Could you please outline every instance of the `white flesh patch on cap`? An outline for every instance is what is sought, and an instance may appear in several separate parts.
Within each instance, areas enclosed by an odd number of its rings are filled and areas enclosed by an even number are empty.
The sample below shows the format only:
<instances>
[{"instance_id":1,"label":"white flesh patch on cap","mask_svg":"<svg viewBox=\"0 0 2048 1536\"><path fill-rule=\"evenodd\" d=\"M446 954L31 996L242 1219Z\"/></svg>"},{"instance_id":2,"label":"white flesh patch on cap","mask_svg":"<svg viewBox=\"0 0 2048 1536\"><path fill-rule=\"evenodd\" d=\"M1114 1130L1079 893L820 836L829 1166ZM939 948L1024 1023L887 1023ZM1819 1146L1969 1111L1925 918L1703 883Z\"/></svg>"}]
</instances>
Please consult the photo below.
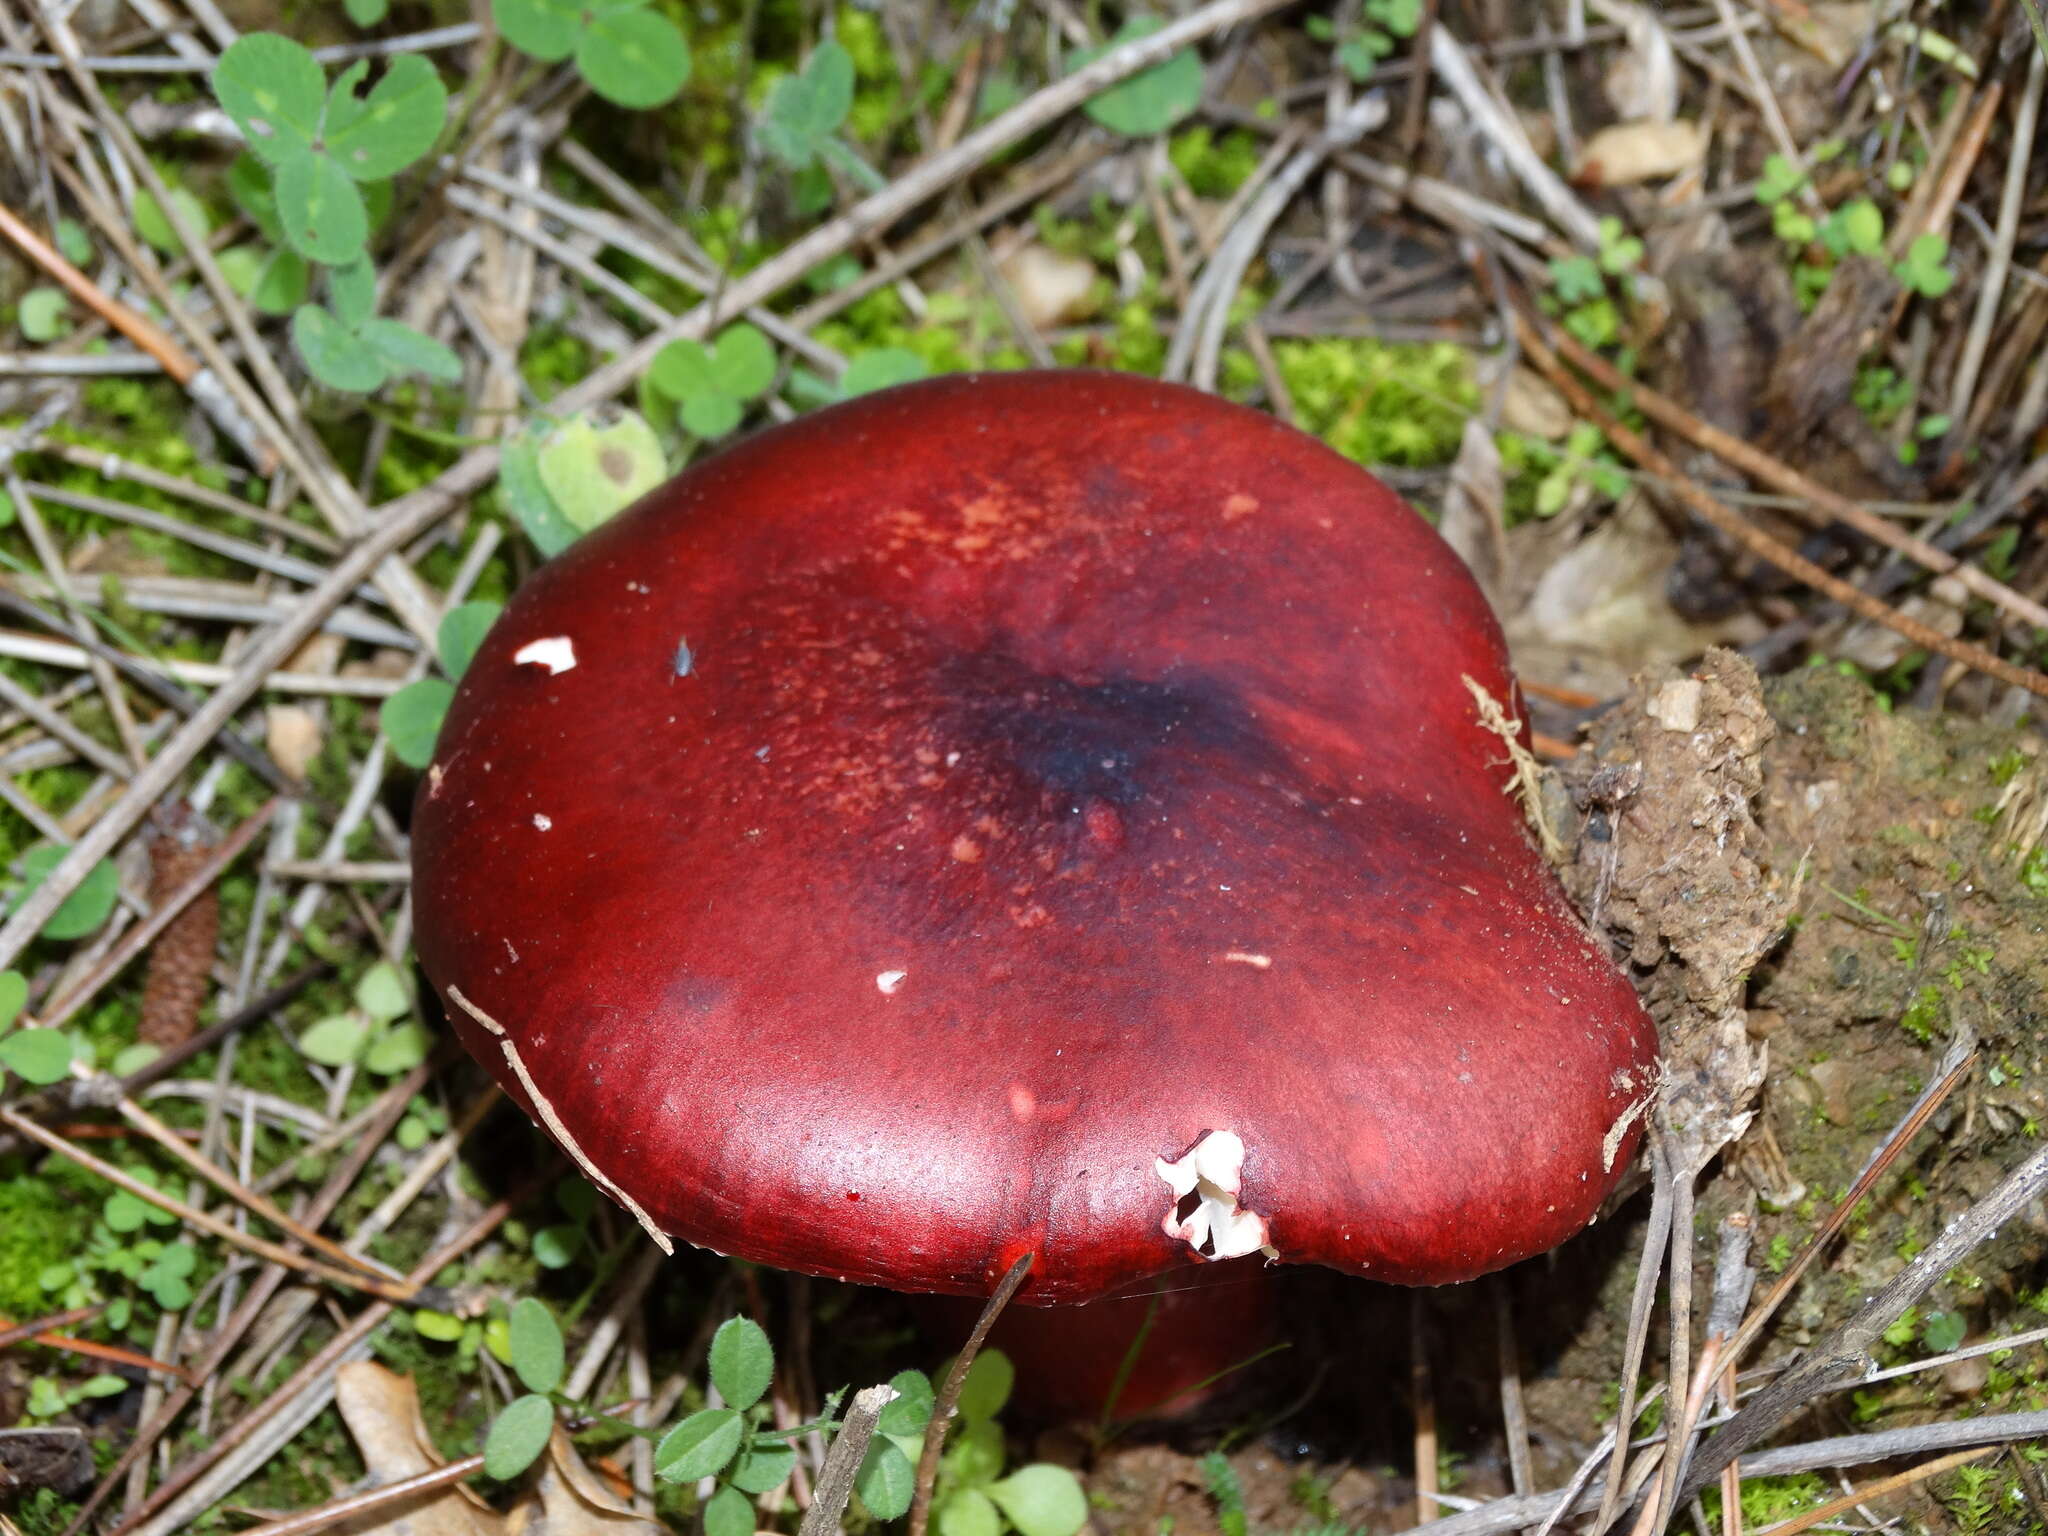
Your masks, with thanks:
<instances>
[{"instance_id":1,"label":"white flesh patch on cap","mask_svg":"<svg viewBox=\"0 0 2048 1536\"><path fill-rule=\"evenodd\" d=\"M553 676L574 668L577 664L573 640L566 636L556 636L531 641L514 654L514 663L524 665L531 664L545 666Z\"/></svg>"},{"instance_id":2,"label":"white flesh patch on cap","mask_svg":"<svg viewBox=\"0 0 2048 1536\"><path fill-rule=\"evenodd\" d=\"M1656 1095L1656 1085L1652 1084L1649 1091L1626 1106L1604 1135L1602 1141L1602 1165L1604 1173L1611 1173L1621 1146L1634 1123L1644 1115L1650 1107Z\"/></svg>"},{"instance_id":3,"label":"white flesh patch on cap","mask_svg":"<svg viewBox=\"0 0 2048 1536\"><path fill-rule=\"evenodd\" d=\"M892 996L899 990L907 976L907 972L902 970L887 970L876 975L876 984L879 991L885 996Z\"/></svg>"},{"instance_id":4,"label":"white flesh patch on cap","mask_svg":"<svg viewBox=\"0 0 2048 1536\"><path fill-rule=\"evenodd\" d=\"M499 1042L507 1063L527 1093L545 1127L593 1182L627 1208L664 1254L674 1254L673 1242L634 1200L590 1161L534 1082L502 1026L467 999L456 986L447 987L448 995Z\"/></svg>"},{"instance_id":5,"label":"white flesh patch on cap","mask_svg":"<svg viewBox=\"0 0 2048 1536\"><path fill-rule=\"evenodd\" d=\"M1161 1224L1167 1236L1186 1241L1199 1257L1214 1260L1232 1258L1263 1250L1271 1259L1279 1256L1270 1243L1266 1218L1240 1206L1238 1199L1245 1148L1237 1134L1226 1130L1207 1133L1187 1154L1177 1161L1155 1158L1155 1172L1168 1184L1175 1197Z\"/></svg>"}]
</instances>

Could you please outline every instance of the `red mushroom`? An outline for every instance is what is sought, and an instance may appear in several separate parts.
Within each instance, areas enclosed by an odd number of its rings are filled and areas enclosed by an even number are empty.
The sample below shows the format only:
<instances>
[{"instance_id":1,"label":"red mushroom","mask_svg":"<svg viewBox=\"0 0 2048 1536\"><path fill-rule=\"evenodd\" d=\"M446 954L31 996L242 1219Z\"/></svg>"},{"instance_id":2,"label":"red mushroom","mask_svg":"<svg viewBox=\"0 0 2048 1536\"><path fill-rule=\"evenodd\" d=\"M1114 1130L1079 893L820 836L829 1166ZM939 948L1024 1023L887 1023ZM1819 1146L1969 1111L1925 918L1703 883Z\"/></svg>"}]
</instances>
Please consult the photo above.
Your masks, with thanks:
<instances>
[{"instance_id":1,"label":"red mushroom","mask_svg":"<svg viewBox=\"0 0 2048 1536\"><path fill-rule=\"evenodd\" d=\"M1024 1251L1035 1255L1023 1302L1083 1303L1179 1265L1258 1252L1405 1284L1464 1280L1550 1248L1585 1224L1618 1177L1652 1089L1655 1036L1629 985L1593 944L1532 845L1472 687L1512 709L1515 691L1498 626L1455 554L1385 486L1316 441L1258 413L1185 389L1113 374L1050 372L944 378L862 398L763 433L697 465L544 567L518 594L463 679L416 807L414 859L419 952L464 1041L590 1176L655 1233L787 1268L903 1290L983 1295Z\"/></svg>"}]
</instances>

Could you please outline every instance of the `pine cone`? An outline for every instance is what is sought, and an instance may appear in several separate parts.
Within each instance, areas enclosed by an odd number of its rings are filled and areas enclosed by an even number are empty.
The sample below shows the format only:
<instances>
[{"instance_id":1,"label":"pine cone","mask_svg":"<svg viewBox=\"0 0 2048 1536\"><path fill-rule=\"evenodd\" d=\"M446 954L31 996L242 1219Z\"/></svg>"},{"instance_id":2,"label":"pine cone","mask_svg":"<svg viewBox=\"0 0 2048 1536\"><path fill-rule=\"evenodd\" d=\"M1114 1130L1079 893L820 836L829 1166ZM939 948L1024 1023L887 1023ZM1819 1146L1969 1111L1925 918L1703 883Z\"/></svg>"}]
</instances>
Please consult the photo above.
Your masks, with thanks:
<instances>
[{"instance_id":1,"label":"pine cone","mask_svg":"<svg viewBox=\"0 0 2048 1536\"><path fill-rule=\"evenodd\" d=\"M150 949L138 1036L142 1042L167 1048L191 1038L210 990L219 926L218 890L210 886L191 901L158 937ZM208 863L213 843L202 820L181 803L163 818L164 830L151 847L151 902L164 902Z\"/></svg>"}]
</instances>

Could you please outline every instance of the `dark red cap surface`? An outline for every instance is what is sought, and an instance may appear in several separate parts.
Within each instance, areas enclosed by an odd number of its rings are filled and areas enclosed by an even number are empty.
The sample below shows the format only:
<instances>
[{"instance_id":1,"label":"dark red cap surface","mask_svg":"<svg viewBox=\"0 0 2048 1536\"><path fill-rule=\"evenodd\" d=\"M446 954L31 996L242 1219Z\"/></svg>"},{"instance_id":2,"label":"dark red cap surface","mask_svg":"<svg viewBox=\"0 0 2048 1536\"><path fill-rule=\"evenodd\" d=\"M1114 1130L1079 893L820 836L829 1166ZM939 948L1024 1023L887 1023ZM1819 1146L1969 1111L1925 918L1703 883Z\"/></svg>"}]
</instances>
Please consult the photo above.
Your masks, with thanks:
<instances>
[{"instance_id":1,"label":"dark red cap surface","mask_svg":"<svg viewBox=\"0 0 2048 1536\"><path fill-rule=\"evenodd\" d=\"M1418 515L1358 467L1269 417L1190 391L1118 375L1051 372L948 378L868 397L763 433L697 466L542 569L520 592L465 674L418 802L413 842L419 952L465 1042L605 1186L668 1234L769 1264L904 1289L981 1293L1027 1247L1038 1255L1025 1299L1080 1302L1196 1257L1167 1227L1176 1198L1157 1166L1222 1131L1243 1142L1241 1198L1280 1257L1407 1283L1464 1279L1550 1248L1584 1223L1622 1170L1651 1081L1655 1037L1630 988L1587 938L1526 836L1497 737L1482 728L1465 676L1514 709L1500 632L1461 564Z\"/></svg>"}]
</instances>

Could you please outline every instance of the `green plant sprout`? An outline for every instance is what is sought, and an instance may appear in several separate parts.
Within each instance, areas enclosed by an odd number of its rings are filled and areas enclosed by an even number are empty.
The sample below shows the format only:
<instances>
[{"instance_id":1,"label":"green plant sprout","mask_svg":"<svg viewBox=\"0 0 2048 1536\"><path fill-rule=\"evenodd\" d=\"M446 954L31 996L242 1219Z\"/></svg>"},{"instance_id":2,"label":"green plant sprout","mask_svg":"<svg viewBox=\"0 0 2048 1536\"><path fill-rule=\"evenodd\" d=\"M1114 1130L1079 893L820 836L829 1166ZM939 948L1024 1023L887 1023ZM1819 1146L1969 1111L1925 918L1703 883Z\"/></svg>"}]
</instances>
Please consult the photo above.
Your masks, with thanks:
<instances>
[{"instance_id":1,"label":"green plant sprout","mask_svg":"<svg viewBox=\"0 0 2048 1536\"><path fill-rule=\"evenodd\" d=\"M777 367L774 349L766 337L752 325L741 322L722 331L710 347L686 338L670 342L656 354L645 377L649 417L663 404L692 436L704 439L720 438L741 425L747 405L766 394L774 381Z\"/></svg>"},{"instance_id":2,"label":"green plant sprout","mask_svg":"<svg viewBox=\"0 0 2048 1536\"><path fill-rule=\"evenodd\" d=\"M418 373L443 382L458 382L462 376L461 362L447 346L400 322L374 315L375 275L368 257L362 256L347 265L327 271L328 306L302 304L293 312L291 328L295 349L314 376L332 388L352 393L370 393L395 376Z\"/></svg>"},{"instance_id":3,"label":"green plant sprout","mask_svg":"<svg viewBox=\"0 0 2048 1536\"><path fill-rule=\"evenodd\" d=\"M432 1040L423 1026L411 1019L412 1001L403 978L392 964L380 961L363 973L353 989L353 1008L324 1018L307 1027L298 1037L299 1050L310 1060L333 1068L356 1063L377 1076L394 1076L412 1069L425 1059Z\"/></svg>"},{"instance_id":4,"label":"green plant sprout","mask_svg":"<svg viewBox=\"0 0 2048 1536\"><path fill-rule=\"evenodd\" d=\"M1536 486L1533 509L1538 517L1553 517L1568 504L1574 486L1583 483L1599 495L1618 500L1630 487L1629 477L1608 451L1604 436L1594 424L1575 423L1561 449L1536 439L1519 437L1521 451L1547 466Z\"/></svg>"},{"instance_id":5,"label":"green plant sprout","mask_svg":"<svg viewBox=\"0 0 2048 1536\"><path fill-rule=\"evenodd\" d=\"M1762 172L1755 185L1754 198L1760 205L1773 206L1784 201L1805 184L1808 175L1783 154L1773 153L1766 158Z\"/></svg>"},{"instance_id":6,"label":"green plant sprout","mask_svg":"<svg viewBox=\"0 0 2048 1536\"><path fill-rule=\"evenodd\" d=\"M511 45L542 63L556 63L570 58L592 92L620 107L645 110L665 105L679 94L692 73L689 43L673 21L652 8L647 0L493 0L492 14L500 35Z\"/></svg>"},{"instance_id":7,"label":"green plant sprout","mask_svg":"<svg viewBox=\"0 0 2048 1536\"><path fill-rule=\"evenodd\" d=\"M1818 234L1822 245L1837 259L1850 255L1875 256L1883 250L1885 234L1884 218L1875 202L1868 198L1857 198L1844 203L1820 223Z\"/></svg>"},{"instance_id":8,"label":"green plant sprout","mask_svg":"<svg viewBox=\"0 0 2048 1536\"><path fill-rule=\"evenodd\" d=\"M44 343L56 340L71 328L68 296L60 289L48 286L39 286L30 289L22 295L17 308L17 323L24 339L34 343Z\"/></svg>"},{"instance_id":9,"label":"green plant sprout","mask_svg":"<svg viewBox=\"0 0 2048 1536\"><path fill-rule=\"evenodd\" d=\"M1199 108L1204 87L1204 72L1198 55L1188 49L1099 93L1087 102L1083 111L1101 126L1128 137L1148 137L1169 131ZM1108 44L1074 52L1067 61L1068 72L1077 71L1113 49L1159 32L1165 24L1158 17L1140 15L1128 18Z\"/></svg>"},{"instance_id":10,"label":"green plant sprout","mask_svg":"<svg viewBox=\"0 0 2048 1536\"><path fill-rule=\"evenodd\" d=\"M447 95L436 69L420 55L397 55L366 94L359 93L370 72L367 60L352 64L331 84L309 50L277 34L251 32L225 50L211 77L217 100L244 134L250 153L229 175L231 195L278 252L266 259L250 251L229 266L264 312L291 312L293 345L310 373L324 385L347 392L369 392L397 374L418 373L449 381L461 378L460 362L446 346L399 322L374 316L375 276L365 250L373 228L372 199L388 205L388 181L430 152L444 125ZM310 285L309 262L329 267L326 306L304 302Z\"/></svg>"},{"instance_id":11,"label":"green plant sprout","mask_svg":"<svg viewBox=\"0 0 2048 1536\"><path fill-rule=\"evenodd\" d=\"M390 695L380 707L379 721L395 756L408 767L423 769L431 760L436 740L454 693L453 682L459 681L503 606L492 602L472 602L457 606L444 615L437 629L437 654L447 678L419 678ZM399 1013L410 1007L401 984L397 1001ZM358 1006L373 1018L377 1016L358 995ZM375 995L388 1000L389 993L381 990ZM395 1019L398 1011L380 1016Z\"/></svg>"},{"instance_id":12,"label":"green plant sprout","mask_svg":"<svg viewBox=\"0 0 2048 1536\"><path fill-rule=\"evenodd\" d=\"M1363 23L1342 40L1336 51L1337 62L1355 82L1364 82L1379 64L1396 50L1398 43L1412 38L1420 26L1422 0L1363 0ZM1312 39L1325 43L1338 40L1337 29L1328 17L1312 16L1306 18L1305 29Z\"/></svg>"},{"instance_id":13,"label":"green plant sprout","mask_svg":"<svg viewBox=\"0 0 2048 1536\"><path fill-rule=\"evenodd\" d=\"M52 1419L70 1411L86 1400L116 1396L126 1391L129 1384L124 1378L108 1373L100 1373L75 1386L62 1388L52 1377L38 1376L31 1379L25 1410L28 1417L36 1419Z\"/></svg>"},{"instance_id":14,"label":"green plant sprout","mask_svg":"<svg viewBox=\"0 0 2048 1536\"><path fill-rule=\"evenodd\" d=\"M1894 273L1908 290L1927 298L1939 298L1948 292L1954 283L1954 274L1945 265L1949 244L1944 236L1930 232L1917 236L1909 246L1904 259L1894 267Z\"/></svg>"},{"instance_id":15,"label":"green plant sprout","mask_svg":"<svg viewBox=\"0 0 2048 1536\"><path fill-rule=\"evenodd\" d=\"M753 132L759 148L795 176L798 211L808 214L818 212L831 202L832 189L829 168L835 166L870 192L882 186L882 179L846 142L840 133L854 105L856 72L851 53L837 40L829 37L818 44L800 70L780 76L771 83Z\"/></svg>"},{"instance_id":16,"label":"green plant sprout","mask_svg":"<svg viewBox=\"0 0 2048 1536\"><path fill-rule=\"evenodd\" d=\"M999 1350L984 1350L972 1361L959 1396L951 1443L941 1457L933 1504L934 1527L945 1536L995 1536L1012 1527L1023 1536L1071 1536L1087 1522L1087 1502L1082 1489L1070 1470L1047 1464L1031 1464L1003 1476L1005 1457L1004 1436L997 1419L1014 1385L1014 1367ZM913 1470L932 1408L932 1390L923 1376L911 1371L894 1380L915 1429L896 1431L885 1409L879 1436L893 1438L908 1467ZM871 1513L877 1513L872 1502L863 1494Z\"/></svg>"}]
</instances>

